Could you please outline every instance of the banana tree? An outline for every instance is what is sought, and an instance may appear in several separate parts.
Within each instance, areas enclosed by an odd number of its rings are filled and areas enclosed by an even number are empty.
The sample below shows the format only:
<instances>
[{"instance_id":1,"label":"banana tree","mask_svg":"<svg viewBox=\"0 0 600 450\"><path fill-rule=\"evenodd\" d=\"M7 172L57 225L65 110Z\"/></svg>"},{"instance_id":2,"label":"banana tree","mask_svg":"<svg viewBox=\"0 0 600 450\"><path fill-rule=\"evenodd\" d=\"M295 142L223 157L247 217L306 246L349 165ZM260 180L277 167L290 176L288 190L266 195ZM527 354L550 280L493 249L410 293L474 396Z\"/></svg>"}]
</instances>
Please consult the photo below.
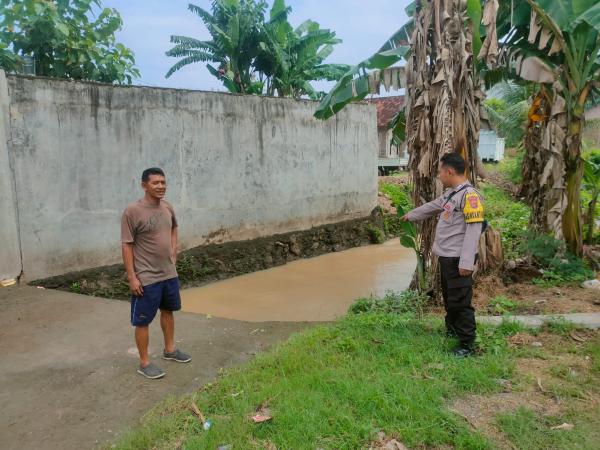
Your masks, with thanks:
<instances>
[{"instance_id":1,"label":"banana tree","mask_svg":"<svg viewBox=\"0 0 600 450\"><path fill-rule=\"evenodd\" d=\"M266 95L299 98L306 95L313 99L317 99L319 95L309 82L319 80L337 81L351 66L342 64L323 64L324 60L333 52L334 46L342 42L333 31L320 28L319 24L311 20L304 21L299 27L293 29L287 18L292 9L287 7L284 0L275 0L270 13L270 19L264 28L263 39L260 43L260 52L256 59L255 66L261 77L265 79L266 89Z\"/></svg>"},{"instance_id":2,"label":"banana tree","mask_svg":"<svg viewBox=\"0 0 600 450\"><path fill-rule=\"evenodd\" d=\"M260 51L260 43L262 39L264 16L267 5L265 1L245 0L213 0L210 12L194 4L189 4L188 9L200 17L211 35L211 40L202 41L191 37L175 35L171 36L171 42L176 45L165 53L169 56L181 59L166 73L166 78L187 65L202 62L213 63L217 65L207 64L207 68L211 74L223 82L224 86L231 92L240 93L261 93L262 85L253 80L253 64Z\"/></svg>"},{"instance_id":3,"label":"banana tree","mask_svg":"<svg viewBox=\"0 0 600 450\"><path fill-rule=\"evenodd\" d=\"M542 220L547 220L558 237L564 237L570 251L580 256L582 251L583 226L580 199L580 192L583 173L583 161L581 157L582 133L585 121L584 108L591 93L597 92L600 85L600 4L595 0L528 0L520 3L512 19L512 23L502 40L509 56L509 64L521 78L545 85L546 103L540 121L544 124L541 131L541 143L549 148L550 158L540 158L539 164L544 164L541 181L546 183L550 175L554 178L553 188L555 192L545 199L546 205L545 210L551 212Z\"/></svg>"},{"instance_id":4,"label":"banana tree","mask_svg":"<svg viewBox=\"0 0 600 450\"><path fill-rule=\"evenodd\" d=\"M499 4L494 0L481 0L460 1L417 0L406 11L413 19L393 35L374 55L348 71L322 101L314 116L326 120L352 101L363 99L370 93L378 93L379 86L406 88L405 126L395 126L404 122L400 114L394 124L397 134L405 129L414 188L413 197L415 206L430 201L441 194L442 187L436 177L439 161L444 152L459 151L467 161L469 178L475 184L477 171L477 149L483 93L480 89L480 75L475 67L477 56L493 66L497 51L495 22ZM430 257L435 230L435 219L430 219L420 226L420 252L432 283L436 283L437 269L435 259ZM407 62L406 67L390 67L405 58ZM484 26L485 42L481 41L481 21ZM416 278L412 286L419 284Z\"/></svg>"},{"instance_id":5,"label":"banana tree","mask_svg":"<svg viewBox=\"0 0 600 450\"><path fill-rule=\"evenodd\" d=\"M600 193L600 153L594 153L584 160L584 174L583 178L584 186L591 196L591 198L587 206L586 222L588 226L586 239L586 243L592 244L594 235L594 231L596 216L596 210Z\"/></svg>"}]
</instances>

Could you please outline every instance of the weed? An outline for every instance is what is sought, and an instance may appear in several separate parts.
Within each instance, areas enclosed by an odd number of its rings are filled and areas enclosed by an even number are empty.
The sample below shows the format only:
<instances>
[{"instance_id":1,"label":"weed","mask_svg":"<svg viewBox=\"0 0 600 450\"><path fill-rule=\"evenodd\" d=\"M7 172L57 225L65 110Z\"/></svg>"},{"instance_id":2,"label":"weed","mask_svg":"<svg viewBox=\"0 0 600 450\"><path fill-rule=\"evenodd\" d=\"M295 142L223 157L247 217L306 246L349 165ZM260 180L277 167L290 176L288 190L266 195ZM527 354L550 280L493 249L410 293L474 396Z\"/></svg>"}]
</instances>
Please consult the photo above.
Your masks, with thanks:
<instances>
[{"instance_id":1,"label":"weed","mask_svg":"<svg viewBox=\"0 0 600 450\"><path fill-rule=\"evenodd\" d=\"M410 191L410 187L406 185L402 186L394 184L381 183L379 190L390 198L391 202L394 207L400 207L406 210L410 210L414 207L411 198Z\"/></svg>"},{"instance_id":2,"label":"weed","mask_svg":"<svg viewBox=\"0 0 600 450\"><path fill-rule=\"evenodd\" d=\"M350 306L349 313L354 314L371 313L375 312L380 313L414 313L422 315L424 307L429 298L425 294L419 294L417 291L407 290L400 293L395 293L389 290L384 297L380 298L373 297L360 299Z\"/></svg>"},{"instance_id":3,"label":"weed","mask_svg":"<svg viewBox=\"0 0 600 450\"><path fill-rule=\"evenodd\" d=\"M371 224L367 224L365 228L369 236L371 243L375 244L379 244L383 243L385 239L384 234L384 232L379 228Z\"/></svg>"},{"instance_id":4,"label":"weed","mask_svg":"<svg viewBox=\"0 0 600 450\"><path fill-rule=\"evenodd\" d=\"M206 262L200 263L196 258L188 254L183 253L183 254L178 255L177 264L176 264L178 276L183 283L200 279L207 274L208 270L206 266Z\"/></svg>"},{"instance_id":5,"label":"weed","mask_svg":"<svg viewBox=\"0 0 600 450\"><path fill-rule=\"evenodd\" d=\"M517 303L516 303L505 296L496 296L490 300L488 307L491 314L498 315L502 315L507 314L513 311L518 307Z\"/></svg>"},{"instance_id":6,"label":"weed","mask_svg":"<svg viewBox=\"0 0 600 450\"><path fill-rule=\"evenodd\" d=\"M81 293L82 291L82 286L80 282L73 282L72 284L71 282L70 289L71 291L77 293Z\"/></svg>"},{"instance_id":7,"label":"weed","mask_svg":"<svg viewBox=\"0 0 600 450\"><path fill-rule=\"evenodd\" d=\"M523 161L525 153L522 148L517 151L516 157L509 157L505 158L499 163L498 167L499 171L505 179L516 185L522 184L522 171Z\"/></svg>"},{"instance_id":8,"label":"weed","mask_svg":"<svg viewBox=\"0 0 600 450\"><path fill-rule=\"evenodd\" d=\"M513 200L507 193L496 187L485 183L482 187L482 193L484 197L486 218L491 226L501 231L502 235L502 243L505 255L508 259L512 259L520 255L519 247L523 234L529 227L530 208L523 203Z\"/></svg>"},{"instance_id":9,"label":"weed","mask_svg":"<svg viewBox=\"0 0 600 450\"><path fill-rule=\"evenodd\" d=\"M592 449L597 448L598 431L593 428L597 423L597 418L583 421L581 417L568 417L538 416L534 411L521 407L516 412L497 415L497 422L501 430L505 433L516 448L532 450L561 449ZM553 431L551 427L566 423L575 423L574 429L567 431L558 429ZM581 424L576 423L581 420Z\"/></svg>"},{"instance_id":10,"label":"weed","mask_svg":"<svg viewBox=\"0 0 600 450\"><path fill-rule=\"evenodd\" d=\"M577 329L577 325L573 324L574 323L568 321L563 317L557 316L559 317L554 317L550 320L544 323L544 328L550 332L561 335L567 335L573 330Z\"/></svg>"}]
</instances>

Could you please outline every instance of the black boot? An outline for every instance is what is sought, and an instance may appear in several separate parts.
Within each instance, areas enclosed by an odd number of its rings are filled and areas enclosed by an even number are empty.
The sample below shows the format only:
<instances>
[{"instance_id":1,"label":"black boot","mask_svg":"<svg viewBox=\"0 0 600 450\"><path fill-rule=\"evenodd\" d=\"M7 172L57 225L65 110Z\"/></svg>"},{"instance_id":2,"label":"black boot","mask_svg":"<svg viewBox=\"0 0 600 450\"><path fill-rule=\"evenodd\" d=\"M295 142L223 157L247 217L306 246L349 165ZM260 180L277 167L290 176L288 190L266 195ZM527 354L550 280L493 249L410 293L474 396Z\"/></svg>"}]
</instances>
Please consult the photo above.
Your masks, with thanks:
<instances>
[{"instance_id":1,"label":"black boot","mask_svg":"<svg viewBox=\"0 0 600 450\"><path fill-rule=\"evenodd\" d=\"M452 351L453 356L457 357L458 358L466 358L472 356L476 354L476 350L474 344L472 343L461 343L457 348Z\"/></svg>"}]
</instances>

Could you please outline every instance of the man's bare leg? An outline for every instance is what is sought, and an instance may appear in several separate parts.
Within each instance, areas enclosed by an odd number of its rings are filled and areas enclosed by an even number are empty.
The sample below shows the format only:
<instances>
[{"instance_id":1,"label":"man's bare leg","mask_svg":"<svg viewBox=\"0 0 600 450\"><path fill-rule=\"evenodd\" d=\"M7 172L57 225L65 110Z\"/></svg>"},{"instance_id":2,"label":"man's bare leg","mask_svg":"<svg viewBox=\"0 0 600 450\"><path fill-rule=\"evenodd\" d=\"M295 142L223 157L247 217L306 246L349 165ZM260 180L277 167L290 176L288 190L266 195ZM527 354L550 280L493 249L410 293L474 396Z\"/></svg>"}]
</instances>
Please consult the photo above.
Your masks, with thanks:
<instances>
[{"instance_id":1,"label":"man's bare leg","mask_svg":"<svg viewBox=\"0 0 600 450\"><path fill-rule=\"evenodd\" d=\"M145 367L149 365L150 361L149 360L148 350L149 340L149 325L143 326L135 326L135 339L140 358L140 363L141 367Z\"/></svg>"},{"instance_id":2,"label":"man's bare leg","mask_svg":"<svg viewBox=\"0 0 600 450\"><path fill-rule=\"evenodd\" d=\"M165 310L161 310L160 322L163 333L165 346L165 350L167 353L171 353L175 351L174 332L175 325L174 324L174 315L172 311Z\"/></svg>"}]
</instances>

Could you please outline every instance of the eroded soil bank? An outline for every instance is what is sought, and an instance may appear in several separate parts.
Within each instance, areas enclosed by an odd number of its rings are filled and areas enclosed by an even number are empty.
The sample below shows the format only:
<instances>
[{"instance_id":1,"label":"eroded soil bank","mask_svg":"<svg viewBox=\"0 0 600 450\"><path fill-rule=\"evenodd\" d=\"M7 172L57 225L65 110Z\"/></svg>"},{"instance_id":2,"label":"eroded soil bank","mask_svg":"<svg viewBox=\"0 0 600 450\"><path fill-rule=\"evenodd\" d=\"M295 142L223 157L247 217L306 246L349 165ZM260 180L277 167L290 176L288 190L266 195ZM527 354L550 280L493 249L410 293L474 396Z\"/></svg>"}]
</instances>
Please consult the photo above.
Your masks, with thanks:
<instances>
[{"instance_id":1,"label":"eroded soil bank","mask_svg":"<svg viewBox=\"0 0 600 450\"><path fill-rule=\"evenodd\" d=\"M305 230L259 238L251 240L201 246L181 252L178 257L177 268L182 288L201 286L208 283L270 268L280 266L292 261L340 251L373 243L379 243L396 235L396 216L383 216L377 207L369 217L320 226ZM41 280L31 281L32 285L101 297L128 300L130 295L122 263L62 275Z\"/></svg>"}]
</instances>

